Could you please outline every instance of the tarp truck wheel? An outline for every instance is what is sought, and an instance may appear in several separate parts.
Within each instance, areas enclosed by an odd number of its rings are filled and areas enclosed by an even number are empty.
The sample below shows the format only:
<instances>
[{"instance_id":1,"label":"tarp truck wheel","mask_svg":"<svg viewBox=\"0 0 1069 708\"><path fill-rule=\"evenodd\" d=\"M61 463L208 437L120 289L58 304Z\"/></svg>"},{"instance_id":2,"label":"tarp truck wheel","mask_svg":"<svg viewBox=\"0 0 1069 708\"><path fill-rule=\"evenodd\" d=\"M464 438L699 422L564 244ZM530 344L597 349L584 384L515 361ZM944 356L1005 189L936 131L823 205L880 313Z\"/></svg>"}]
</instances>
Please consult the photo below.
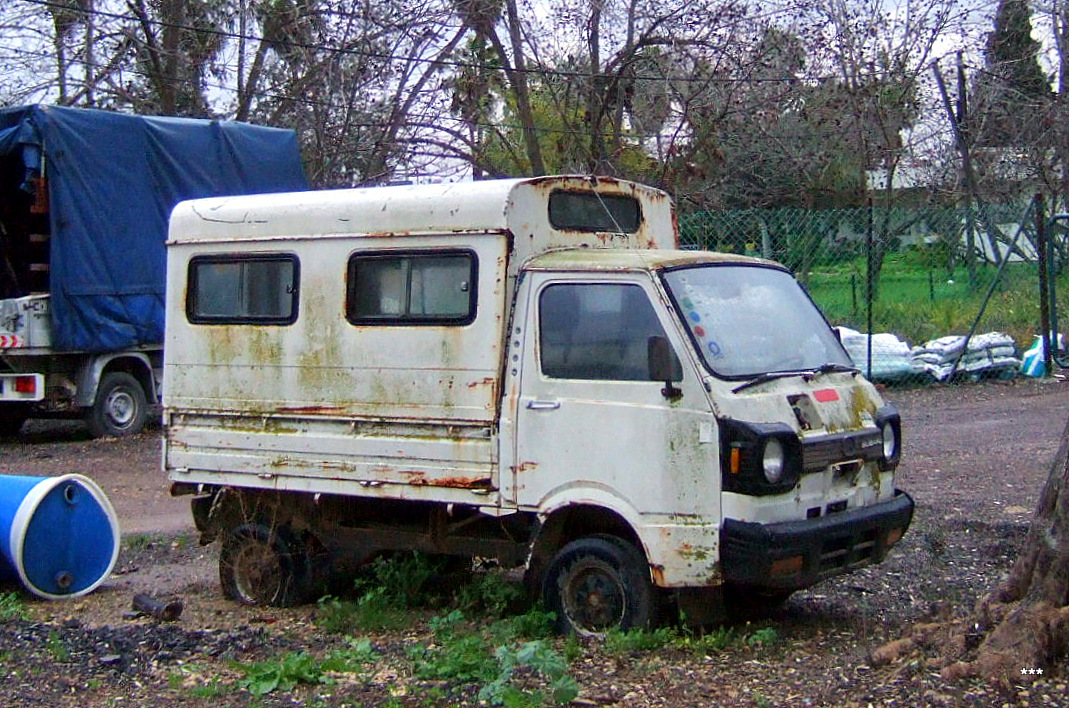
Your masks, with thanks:
<instances>
[{"instance_id":1,"label":"tarp truck wheel","mask_svg":"<svg viewBox=\"0 0 1069 708\"><path fill-rule=\"evenodd\" d=\"M18 434L22 426L29 416L29 405L22 403L9 403L5 404L0 404L0 436L5 437L14 436Z\"/></svg>"},{"instance_id":2,"label":"tarp truck wheel","mask_svg":"<svg viewBox=\"0 0 1069 708\"><path fill-rule=\"evenodd\" d=\"M288 607L300 604L307 600L312 587L312 576L309 557L285 527L271 528L259 523L247 523L234 528L224 539L219 561L220 580L223 592L227 598L246 605Z\"/></svg>"},{"instance_id":3,"label":"tarp truck wheel","mask_svg":"<svg viewBox=\"0 0 1069 708\"><path fill-rule=\"evenodd\" d=\"M547 567L543 588L543 598L547 608L556 614L556 628L560 633L588 636L601 636L613 629L624 630L647 627L655 620L656 600L647 563L641 552L625 541L597 536L578 539L561 549Z\"/></svg>"},{"instance_id":4,"label":"tarp truck wheel","mask_svg":"<svg viewBox=\"0 0 1069 708\"><path fill-rule=\"evenodd\" d=\"M147 418L148 410L146 395L139 381L133 375L123 372L112 372L105 375L101 380L93 406L87 411L86 422L90 432L95 437L113 436L118 437L135 435L143 430Z\"/></svg>"}]
</instances>

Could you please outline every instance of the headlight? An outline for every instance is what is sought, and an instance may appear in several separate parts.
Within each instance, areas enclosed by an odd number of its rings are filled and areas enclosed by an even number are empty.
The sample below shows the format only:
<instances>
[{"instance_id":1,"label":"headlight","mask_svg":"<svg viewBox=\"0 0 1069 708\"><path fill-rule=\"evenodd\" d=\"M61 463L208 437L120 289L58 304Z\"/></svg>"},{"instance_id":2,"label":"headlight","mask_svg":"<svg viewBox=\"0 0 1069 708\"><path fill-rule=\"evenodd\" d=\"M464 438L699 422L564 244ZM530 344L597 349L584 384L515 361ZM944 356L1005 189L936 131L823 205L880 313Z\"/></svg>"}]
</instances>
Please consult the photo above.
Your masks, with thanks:
<instances>
[{"instance_id":1,"label":"headlight","mask_svg":"<svg viewBox=\"0 0 1069 708\"><path fill-rule=\"evenodd\" d=\"M784 468L784 452L782 444L777 438L769 438L766 442L762 460L764 476L770 484L776 484L782 479Z\"/></svg>"},{"instance_id":2,"label":"headlight","mask_svg":"<svg viewBox=\"0 0 1069 708\"><path fill-rule=\"evenodd\" d=\"M803 471L802 458L802 444L796 432L784 423L749 422L724 418L717 420L720 426L722 491L758 496L788 493L798 482Z\"/></svg>"},{"instance_id":3,"label":"headlight","mask_svg":"<svg viewBox=\"0 0 1069 708\"><path fill-rule=\"evenodd\" d=\"M882 429L883 455L885 459L893 459L896 454L898 441L895 431L894 426L888 423L883 426Z\"/></svg>"},{"instance_id":4,"label":"headlight","mask_svg":"<svg viewBox=\"0 0 1069 708\"><path fill-rule=\"evenodd\" d=\"M893 470L897 467L901 453L902 438L900 417L893 405L887 404L876 412L875 421L880 430L882 441L882 457L879 461L879 468L884 471Z\"/></svg>"}]
</instances>

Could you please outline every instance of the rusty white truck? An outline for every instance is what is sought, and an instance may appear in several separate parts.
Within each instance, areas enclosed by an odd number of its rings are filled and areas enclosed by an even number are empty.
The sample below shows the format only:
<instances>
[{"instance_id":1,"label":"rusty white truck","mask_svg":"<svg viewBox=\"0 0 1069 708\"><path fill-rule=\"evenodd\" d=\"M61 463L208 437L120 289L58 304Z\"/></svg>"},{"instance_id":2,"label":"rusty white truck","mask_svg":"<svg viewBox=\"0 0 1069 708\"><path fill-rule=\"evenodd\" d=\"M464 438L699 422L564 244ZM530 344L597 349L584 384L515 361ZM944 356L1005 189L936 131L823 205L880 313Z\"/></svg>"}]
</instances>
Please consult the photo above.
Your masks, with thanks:
<instances>
[{"instance_id":1,"label":"rusty white truck","mask_svg":"<svg viewBox=\"0 0 1069 708\"><path fill-rule=\"evenodd\" d=\"M221 538L220 579L226 595L245 604L289 605L310 599L324 578L349 573L380 553L409 549L524 567L527 584L556 615L559 630L589 633L649 625L670 597L692 618L711 616L725 595L772 602L828 577L881 561L912 521L913 501L894 484L901 448L900 416L856 370L823 316L787 270L772 262L728 254L679 250L673 205L665 192L605 177L552 177L195 200L178 205L169 224L164 463L174 494L192 494L192 514L205 542Z\"/></svg>"}]
</instances>

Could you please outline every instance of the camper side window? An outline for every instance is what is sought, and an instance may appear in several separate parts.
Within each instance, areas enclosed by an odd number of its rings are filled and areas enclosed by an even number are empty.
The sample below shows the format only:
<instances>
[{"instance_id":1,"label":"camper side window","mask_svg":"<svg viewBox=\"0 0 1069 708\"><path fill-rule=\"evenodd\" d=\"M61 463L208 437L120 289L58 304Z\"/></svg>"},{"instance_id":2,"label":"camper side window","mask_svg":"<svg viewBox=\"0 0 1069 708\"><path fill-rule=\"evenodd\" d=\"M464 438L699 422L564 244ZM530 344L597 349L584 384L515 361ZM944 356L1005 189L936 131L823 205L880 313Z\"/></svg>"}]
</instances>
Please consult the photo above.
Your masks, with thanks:
<instances>
[{"instance_id":1,"label":"camper side window","mask_svg":"<svg viewBox=\"0 0 1069 708\"><path fill-rule=\"evenodd\" d=\"M187 298L187 316L191 322L201 324L290 324L296 320L298 309L298 264L295 256L286 254L272 255L248 255L200 256L193 258L189 264Z\"/></svg>"},{"instance_id":2,"label":"camper side window","mask_svg":"<svg viewBox=\"0 0 1069 708\"><path fill-rule=\"evenodd\" d=\"M605 284L555 284L544 288L539 299L539 331L541 370L544 375L550 378L628 381L650 381L648 350L650 336L666 336L645 291L637 285Z\"/></svg>"},{"instance_id":3,"label":"camper side window","mask_svg":"<svg viewBox=\"0 0 1069 708\"><path fill-rule=\"evenodd\" d=\"M476 256L470 252L436 252L430 253L362 253L353 255L349 261L346 311L348 320L354 324L378 324L397 325L420 324L468 324L474 319L476 306Z\"/></svg>"}]
</instances>

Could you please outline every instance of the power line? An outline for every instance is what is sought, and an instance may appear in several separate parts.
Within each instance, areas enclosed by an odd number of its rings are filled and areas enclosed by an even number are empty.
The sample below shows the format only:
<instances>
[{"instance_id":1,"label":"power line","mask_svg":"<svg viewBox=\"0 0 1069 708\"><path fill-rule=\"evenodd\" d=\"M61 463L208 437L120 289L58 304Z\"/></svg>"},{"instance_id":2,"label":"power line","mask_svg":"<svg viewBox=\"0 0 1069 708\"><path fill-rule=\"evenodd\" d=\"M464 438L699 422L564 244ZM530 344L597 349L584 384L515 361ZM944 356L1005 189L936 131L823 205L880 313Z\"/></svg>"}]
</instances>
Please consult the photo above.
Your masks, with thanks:
<instances>
[{"instance_id":1,"label":"power line","mask_svg":"<svg viewBox=\"0 0 1069 708\"><path fill-rule=\"evenodd\" d=\"M497 71L500 67L483 63L404 57L395 54L329 47L315 44L294 42L279 42L294 47L366 57L389 61L401 59L464 68L493 68ZM742 85L793 82L809 83L836 77L830 76L816 76L803 79L795 76L775 77L679 77L638 75L629 78L667 82L677 81L728 82ZM265 91L254 91L252 95L262 98L337 109L347 108L347 104L303 96L297 97ZM152 20L154 26L179 28L193 32L201 32L232 39L268 41L258 35L203 28ZM512 131L521 129L518 125L466 120L458 117L443 115L437 119L450 121L459 127ZM588 79L590 75L582 72L552 70L543 68L526 69L527 73L545 77L579 78ZM535 127L535 131L544 134L591 136L589 131L557 128ZM21 0L25 3L56 9L62 8L85 12L79 7L50 0ZM94 15L125 21L137 21L136 16L92 9ZM233 85L205 81L197 86L231 93L237 93ZM641 134L630 132L622 136L632 140L644 140L656 137L658 133ZM16 48L9 51L50 59L51 54ZM359 122L348 124L356 128L375 128L383 126L384 122ZM124 65L121 71L137 76L152 78L149 73ZM99 69L108 68L107 64L77 59L82 65ZM602 133L603 137L616 136L616 131ZM234 70L230 64L223 64L230 71ZM194 81L185 81L192 86Z\"/></svg>"},{"instance_id":2,"label":"power line","mask_svg":"<svg viewBox=\"0 0 1069 708\"><path fill-rule=\"evenodd\" d=\"M257 98L288 102L301 105L326 108L335 110L349 108L347 103L259 90L251 93ZM460 128L466 127L507 132L523 130L520 124L472 120L440 113L434 117L436 121L448 121ZM589 131L565 128L540 127L536 126L532 129L539 134L590 137L594 134ZM620 137L627 140L645 141L658 137L661 133L641 133L630 131L622 131ZM51 59L54 55L50 53L22 48L14 48L9 51L42 59ZM236 94L236 89L231 85L204 81L203 87ZM380 128L385 125L385 121L377 122L347 122L346 125L355 128ZM147 72L132 67L123 67L121 72L148 79L153 77ZM810 133L811 138L828 138L840 134L840 130L829 128L821 133ZM79 63L96 69L107 68L108 64L78 59ZM435 128L434 124L417 120L408 124L415 128ZM598 132L601 138L617 137L616 131ZM192 85L193 81L181 80L188 85Z\"/></svg>"},{"instance_id":3,"label":"power line","mask_svg":"<svg viewBox=\"0 0 1069 708\"><path fill-rule=\"evenodd\" d=\"M256 91L251 94L257 97L285 101L308 106L314 106L332 109L344 109L348 107L346 103L310 98L306 96L298 97L266 91ZM517 124L494 123L468 120L463 118L445 115L438 115L435 120L447 120L464 127L468 126L479 128L512 131L518 131L523 128ZM534 131L541 133L580 136L590 136L591 132L570 129L534 127ZM9 50L15 53L32 56L41 59L49 59L53 56L49 53L20 48ZM384 126L384 122L347 122L346 125L355 128L376 128ZM209 82L204 82L205 87L236 93L233 86ZM137 69L124 67L122 72L145 78L151 78L151 74ZM655 137L653 134L623 133L624 138L642 140ZM79 59L79 63L96 68L103 68L109 65L96 62L88 62ZM613 137L615 132L600 133L602 137ZM431 125L424 125L420 127L434 127ZM193 82L184 81L187 85Z\"/></svg>"},{"instance_id":4,"label":"power line","mask_svg":"<svg viewBox=\"0 0 1069 708\"><path fill-rule=\"evenodd\" d=\"M499 71L503 69L499 64L463 61L452 59L413 57L396 54L349 48L330 47L326 45L288 40L268 39L260 35L202 27L150 18L148 24L163 28L177 29L229 39L269 43L300 49L355 56L386 61L399 61L438 65L460 69L477 69L487 71ZM788 83L800 81L798 76L769 77L741 77L678 75L649 75L635 74L626 77L631 80L666 82L720 84ZM141 18L133 14L117 13L95 8L86 10L76 5L49 0L18 0L24 3L55 9L60 9L123 21L141 22ZM512 72L531 74L543 77L556 77L568 79L587 79L591 76L590 72L564 70L542 67L528 68L521 71L513 67ZM805 80L817 81L835 79L835 75L811 76ZM335 11L331 14L345 15Z\"/></svg>"}]
</instances>

